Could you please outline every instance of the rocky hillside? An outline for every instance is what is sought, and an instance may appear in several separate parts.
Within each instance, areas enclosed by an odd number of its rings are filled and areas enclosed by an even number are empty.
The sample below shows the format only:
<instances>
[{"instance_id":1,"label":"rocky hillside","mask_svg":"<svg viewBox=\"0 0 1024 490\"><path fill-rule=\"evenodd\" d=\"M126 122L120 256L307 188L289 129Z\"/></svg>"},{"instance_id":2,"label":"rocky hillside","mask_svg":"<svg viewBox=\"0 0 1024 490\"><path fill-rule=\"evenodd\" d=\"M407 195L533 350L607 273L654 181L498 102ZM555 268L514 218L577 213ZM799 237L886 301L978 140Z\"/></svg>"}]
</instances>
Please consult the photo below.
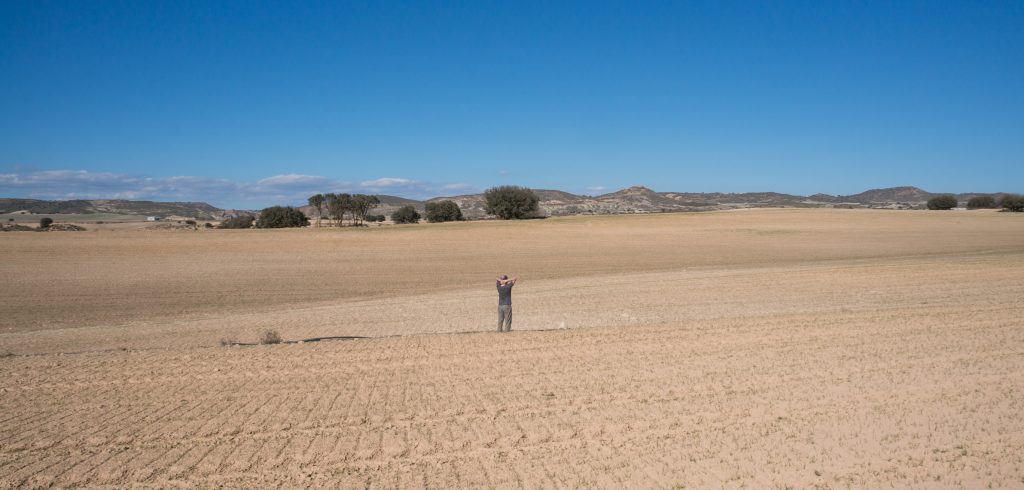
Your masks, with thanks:
<instances>
[{"instance_id":1,"label":"rocky hillside","mask_svg":"<svg viewBox=\"0 0 1024 490\"><path fill-rule=\"evenodd\" d=\"M139 215L164 217L173 216L193 217L203 219L216 219L223 215L223 210L202 202L166 202L115 200L74 200L58 201L28 199L0 198L0 214L23 212L34 214L93 214L98 213L128 215Z\"/></svg>"},{"instance_id":2,"label":"rocky hillside","mask_svg":"<svg viewBox=\"0 0 1024 490\"><path fill-rule=\"evenodd\" d=\"M869 190L855 195L837 196L822 194L802 196L771 192L717 193L657 192L643 186L635 186L598 196L578 195L558 190L534 189L540 200L541 215L550 216L589 214L616 214L700 211L757 207L829 207L862 208L916 209L924 208L927 200L937 195L915 187L898 187ZM166 202L111 200L78 200L58 201L0 198L0 214L23 212L34 214L84 214L101 213L168 217L172 216L193 217L199 219L218 219L239 214L255 214L250 211L221 210L203 202ZM454 200L468 219L482 219L487 217L482 193L418 200L386 195L377 195L381 203L371 213L389 215L403 206L411 205L422 213L428 201ZM963 193L955 195L963 206L970 198L978 196L999 196L991 193ZM311 206L301 206L300 210L311 217L317 215Z\"/></svg>"},{"instance_id":3,"label":"rocky hillside","mask_svg":"<svg viewBox=\"0 0 1024 490\"><path fill-rule=\"evenodd\" d=\"M548 216L587 214L617 214L698 211L759 207L845 207L911 209L924 208L927 200L936 195L915 187L900 187L884 189L875 189L849 196L833 196L822 194L803 196L771 192L729 193L699 193L657 192L642 186L634 186L619 191L597 196L583 196L555 190L534 189L540 199L541 213ZM469 219L485 218L483 195L479 194L429 199L428 201L416 201L404 200L401 205L410 204L422 211L425 202L449 199L456 202ZM970 193L956 195L962 204L971 197L996 194ZM388 214L399 206L382 206L379 212Z\"/></svg>"}]
</instances>

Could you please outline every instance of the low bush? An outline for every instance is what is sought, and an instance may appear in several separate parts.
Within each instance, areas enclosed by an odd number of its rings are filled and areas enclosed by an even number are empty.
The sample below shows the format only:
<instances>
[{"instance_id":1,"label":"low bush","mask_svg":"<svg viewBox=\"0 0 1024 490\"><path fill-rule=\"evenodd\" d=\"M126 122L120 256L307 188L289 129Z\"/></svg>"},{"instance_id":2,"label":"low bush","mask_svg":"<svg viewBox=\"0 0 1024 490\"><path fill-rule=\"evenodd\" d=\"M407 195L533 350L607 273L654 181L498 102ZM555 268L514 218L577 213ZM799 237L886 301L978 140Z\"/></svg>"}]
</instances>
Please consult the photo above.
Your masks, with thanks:
<instances>
[{"instance_id":1,"label":"low bush","mask_svg":"<svg viewBox=\"0 0 1024 490\"><path fill-rule=\"evenodd\" d=\"M391 217L392 221L397 224L409 224L418 223L421 218L421 216L413 206L404 206L393 213Z\"/></svg>"},{"instance_id":2,"label":"low bush","mask_svg":"<svg viewBox=\"0 0 1024 490\"><path fill-rule=\"evenodd\" d=\"M40 219L39 224L39 228L43 229L47 229L48 228L53 224L53 219L48 217L44 217Z\"/></svg>"},{"instance_id":3,"label":"low bush","mask_svg":"<svg viewBox=\"0 0 1024 490\"><path fill-rule=\"evenodd\" d=\"M260 344L266 345L273 344L278 344L282 341L280 336L277 331L273 330L266 330L260 339Z\"/></svg>"},{"instance_id":4,"label":"low bush","mask_svg":"<svg viewBox=\"0 0 1024 490\"><path fill-rule=\"evenodd\" d=\"M927 201L927 208L930 210L947 210L955 208L958 204L958 202L955 196L947 194L933 197Z\"/></svg>"},{"instance_id":5,"label":"low bush","mask_svg":"<svg viewBox=\"0 0 1024 490\"><path fill-rule=\"evenodd\" d=\"M997 206L994 198L990 196L976 196L968 200L967 205L967 209L989 209L996 208Z\"/></svg>"},{"instance_id":6,"label":"low bush","mask_svg":"<svg viewBox=\"0 0 1024 490\"><path fill-rule=\"evenodd\" d=\"M428 202L425 206L425 216L428 222L436 222L459 221L464 218L458 204L450 200L444 200L436 202Z\"/></svg>"},{"instance_id":7,"label":"low bush","mask_svg":"<svg viewBox=\"0 0 1024 490\"><path fill-rule=\"evenodd\" d=\"M484 194L485 204L485 212L501 219L523 219L536 217L539 209L539 197L531 189L515 186L499 186L485 190Z\"/></svg>"},{"instance_id":8,"label":"low bush","mask_svg":"<svg viewBox=\"0 0 1024 490\"><path fill-rule=\"evenodd\" d=\"M258 228L279 228L302 227L308 225L308 218L300 211L292 207L274 206L262 210L257 225Z\"/></svg>"},{"instance_id":9,"label":"low bush","mask_svg":"<svg viewBox=\"0 0 1024 490\"><path fill-rule=\"evenodd\" d=\"M999 197L998 203L1000 207L1007 211L1016 212L1024 212L1024 196L1017 194L1005 194Z\"/></svg>"},{"instance_id":10,"label":"low bush","mask_svg":"<svg viewBox=\"0 0 1024 490\"><path fill-rule=\"evenodd\" d=\"M239 216L231 217L221 222L218 228L225 229L246 229L251 228L255 218L251 216L243 215L245 216Z\"/></svg>"}]
</instances>

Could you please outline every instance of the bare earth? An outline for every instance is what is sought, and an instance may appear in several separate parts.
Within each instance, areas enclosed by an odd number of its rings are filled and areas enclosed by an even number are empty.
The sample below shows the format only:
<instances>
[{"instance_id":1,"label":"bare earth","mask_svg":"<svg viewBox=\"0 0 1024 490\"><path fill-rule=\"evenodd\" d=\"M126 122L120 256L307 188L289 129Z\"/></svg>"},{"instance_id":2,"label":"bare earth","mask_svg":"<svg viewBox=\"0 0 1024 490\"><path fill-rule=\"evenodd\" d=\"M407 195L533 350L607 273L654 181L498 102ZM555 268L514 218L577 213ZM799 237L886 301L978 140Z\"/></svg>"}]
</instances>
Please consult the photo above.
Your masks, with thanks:
<instances>
[{"instance_id":1,"label":"bare earth","mask_svg":"<svg viewBox=\"0 0 1024 490\"><path fill-rule=\"evenodd\" d=\"M1022 488L1024 478L1024 216L1009 213L828 210L754 210L717 213L571 218L511 223L471 223L335 230L104 231L69 233L7 233L0 235L0 356L0 399L0 487L86 486L219 487L334 485L345 487L496 487L875 488L879 487ZM514 332L496 334L496 273L516 273ZM264 329L276 329L288 344L220 348L221 338L253 343Z\"/></svg>"}]
</instances>

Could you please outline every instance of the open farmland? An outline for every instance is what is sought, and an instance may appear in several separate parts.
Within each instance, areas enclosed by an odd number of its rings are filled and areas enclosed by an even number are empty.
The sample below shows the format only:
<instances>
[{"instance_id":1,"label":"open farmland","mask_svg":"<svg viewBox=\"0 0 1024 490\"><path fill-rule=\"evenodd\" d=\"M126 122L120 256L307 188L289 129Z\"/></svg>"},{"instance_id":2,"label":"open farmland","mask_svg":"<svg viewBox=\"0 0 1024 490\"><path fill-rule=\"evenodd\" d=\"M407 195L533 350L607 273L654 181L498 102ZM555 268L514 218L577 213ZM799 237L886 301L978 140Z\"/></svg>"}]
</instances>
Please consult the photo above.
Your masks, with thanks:
<instances>
[{"instance_id":1,"label":"open farmland","mask_svg":"<svg viewBox=\"0 0 1024 490\"><path fill-rule=\"evenodd\" d=\"M0 285L0 355L0 402L0 486L246 486L337 484L347 487L786 487L861 488L883 486L1020 488L1024 479L1024 217L1015 213L830 210L751 210L715 213L565 218L523 222L482 222L357 229L9 233L0 236L4 275ZM494 275L516 274L514 332L496 335ZM280 332L284 345L219 347L220 338L252 343L267 328Z\"/></svg>"}]
</instances>

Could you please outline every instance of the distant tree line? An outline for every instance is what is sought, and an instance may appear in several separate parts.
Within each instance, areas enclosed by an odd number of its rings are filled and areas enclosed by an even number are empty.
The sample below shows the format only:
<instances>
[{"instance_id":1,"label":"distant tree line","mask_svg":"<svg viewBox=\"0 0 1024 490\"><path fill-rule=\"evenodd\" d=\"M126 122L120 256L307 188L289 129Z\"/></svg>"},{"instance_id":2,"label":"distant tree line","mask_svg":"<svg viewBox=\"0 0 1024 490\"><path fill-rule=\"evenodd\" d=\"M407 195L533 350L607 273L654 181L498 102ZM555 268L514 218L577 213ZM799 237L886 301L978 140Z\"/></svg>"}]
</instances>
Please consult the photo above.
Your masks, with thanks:
<instances>
[{"instance_id":1,"label":"distant tree line","mask_svg":"<svg viewBox=\"0 0 1024 490\"><path fill-rule=\"evenodd\" d=\"M1017 194L1000 194L997 198L990 196L975 196L968 200L966 206L968 210L979 209L992 209L1001 208L1007 211L1014 212L1024 212L1024 196ZM955 196L948 194L933 197L927 201L927 208L931 210L946 210L954 208L959 204Z\"/></svg>"},{"instance_id":2,"label":"distant tree line","mask_svg":"<svg viewBox=\"0 0 1024 490\"><path fill-rule=\"evenodd\" d=\"M340 193L319 193L309 197L307 201L316 217L315 226L320 227L324 216L335 226L345 226L346 221L353 226L361 225L365 222L383 222L387 218L382 214L369 214L380 202L379 197L371 195ZM525 219L538 217L539 198L531 189L515 186L498 186L487 190L484 194L486 212L502 219ZM262 210L258 219L251 216L237 216L225 219L218 228L230 229L259 228L301 227L309 225L309 219L300 210L290 207L274 206ZM397 224L417 223L424 218L429 222L434 223L465 220L464 216L458 204L451 200L426 202L424 216L411 206L403 206L391 214L391 221Z\"/></svg>"}]
</instances>

